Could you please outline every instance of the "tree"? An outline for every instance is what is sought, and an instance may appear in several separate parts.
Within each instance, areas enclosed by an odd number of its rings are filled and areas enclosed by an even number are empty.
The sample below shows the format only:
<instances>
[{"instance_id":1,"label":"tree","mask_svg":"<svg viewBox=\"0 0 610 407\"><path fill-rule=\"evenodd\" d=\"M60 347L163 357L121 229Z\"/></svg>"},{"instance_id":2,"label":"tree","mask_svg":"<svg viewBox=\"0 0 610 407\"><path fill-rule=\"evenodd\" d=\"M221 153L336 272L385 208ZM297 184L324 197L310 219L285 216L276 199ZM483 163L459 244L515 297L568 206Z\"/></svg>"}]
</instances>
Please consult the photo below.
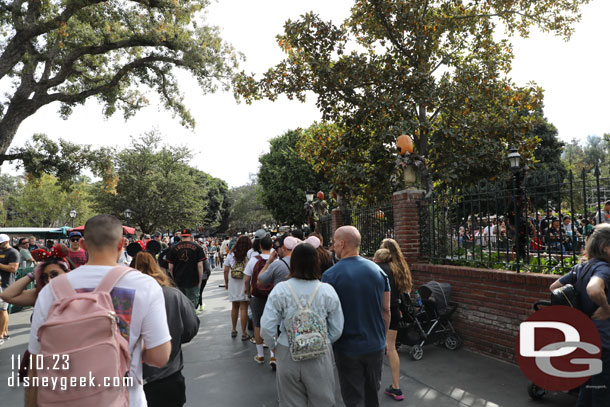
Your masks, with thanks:
<instances>
[{"instance_id":1,"label":"tree","mask_svg":"<svg viewBox=\"0 0 610 407\"><path fill-rule=\"evenodd\" d=\"M238 187L230 189L231 202L233 202L230 217L228 230L233 233L240 232L253 231L262 228L263 225L273 225L276 223L272 215L260 202L261 188L256 179L253 179L251 183Z\"/></svg>"},{"instance_id":2,"label":"tree","mask_svg":"<svg viewBox=\"0 0 610 407\"><path fill-rule=\"evenodd\" d=\"M190 173L194 178L197 185L197 189L203 200L202 202L205 209L205 213L200 226L201 230L207 235L214 235L226 231L228 227L228 220L231 208L231 201L229 195L229 189L225 181L213 177L205 172L191 168Z\"/></svg>"},{"instance_id":3,"label":"tree","mask_svg":"<svg viewBox=\"0 0 610 407\"><path fill-rule=\"evenodd\" d=\"M17 184L17 189L8 195L5 201L7 212L7 226L26 227L50 227L71 226L71 220L69 213L73 208L76 212L75 225L82 224L93 215L91 189L91 185L88 179L83 177L71 187L71 192L64 191L56 178L50 175L45 174L38 178L27 176Z\"/></svg>"},{"instance_id":4,"label":"tree","mask_svg":"<svg viewBox=\"0 0 610 407\"><path fill-rule=\"evenodd\" d=\"M478 181L483 174L495 174L507 169L504 158L508 145L516 145L527 160L532 161L537 140L528 136L538 118L533 113L541 108L542 90L533 84L519 88L508 77L513 56L510 41L494 39L497 26L503 24L508 34L527 35L531 25L569 38L572 24L580 18L578 8L589 0L539 2L535 0L497 0L484 2L399 0L360 0L355 2L351 15L340 27L322 20L313 13L305 14L299 21L286 21L283 35L278 36L278 44L287 55L286 59L267 71L260 80L243 73L236 79L235 91L249 102L261 98L275 99L281 94L304 101L308 93L315 93L324 121L333 122L342 129L341 143L337 148L337 154L355 149L364 150L358 161L340 161L332 164L368 167L367 171L343 171L354 174L354 181L338 187L343 194L359 195L360 191L351 188L367 184L367 173L379 174L380 182L369 186L369 194L363 198L375 200L388 195L393 186L390 181L394 169L396 137L403 133L413 135L416 153L426 159L436 181L442 184L471 183Z\"/></svg>"},{"instance_id":5,"label":"tree","mask_svg":"<svg viewBox=\"0 0 610 407\"><path fill-rule=\"evenodd\" d=\"M104 115L109 116L121 109L127 119L149 102L142 88L151 88L158 93L164 106L180 117L182 124L191 126L195 124L183 101L175 75L175 67L188 71L197 79L204 92L214 91L219 84L227 88L238 59L231 47L222 41L217 28L199 23L199 16L208 4L208 0L111 0L67 0L63 1L39 0L14 0L0 4L0 22L2 29L0 64L0 79L9 79L12 87L0 102L0 160L23 158L18 155L5 155L21 123L43 106L55 102L60 102L59 114L64 118L69 116L75 106L94 96L104 105Z\"/></svg>"},{"instance_id":6,"label":"tree","mask_svg":"<svg viewBox=\"0 0 610 407\"><path fill-rule=\"evenodd\" d=\"M116 177L116 188L110 189L104 185L99 186L96 196L97 209L103 212L111 213L127 221L124 217L124 211L129 208L132 212L128 223L133 226L138 226L143 232L151 233L157 230L176 229L183 227L213 226L218 220L218 208L208 212L207 205L210 201L210 194L213 189L209 187L208 175L188 166L192 153L184 146L169 146L161 145L161 136L155 132L149 132L138 138L133 138L132 146L116 153L114 161ZM219 202L224 198L215 196L212 191L213 198ZM221 185L220 180L213 182Z\"/></svg>"},{"instance_id":7,"label":"tree","mask_svg":"<svg viewBox=\"0 0 610 407\"><path fill-rule=\"evenodd\" d=\"M296 150L297 141L300 134L296 131L288 131L283 135L270 140L270 152L258 158L261 165L258 175L258 181L261 188L260 197L263 204L278 222L291 225L302 225L305 221L304 207L306 190L312 189L326 191L330 190L327 181L320 175L315 172L311 165L301 158Z\"/></svg>"}]
</instances>

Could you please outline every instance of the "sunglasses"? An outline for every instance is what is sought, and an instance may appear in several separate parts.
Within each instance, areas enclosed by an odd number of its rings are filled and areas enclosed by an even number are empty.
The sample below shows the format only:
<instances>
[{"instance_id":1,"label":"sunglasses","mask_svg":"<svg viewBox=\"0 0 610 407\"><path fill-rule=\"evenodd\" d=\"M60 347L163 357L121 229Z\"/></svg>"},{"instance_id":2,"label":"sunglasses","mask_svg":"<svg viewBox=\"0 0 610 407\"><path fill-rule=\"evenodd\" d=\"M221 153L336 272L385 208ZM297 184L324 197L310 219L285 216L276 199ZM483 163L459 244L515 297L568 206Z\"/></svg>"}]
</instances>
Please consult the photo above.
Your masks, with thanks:
<instances>
[{"instance_id":1,"label":"sunglasses","mask_svg":"<svg viewBox=\"0 0 610 407\"><path fill-rule=\"evenodd\" d=\"M80 240L80 238L73 238L69 240L72 242L79 242Z\"/></svg>"}]
</instances>

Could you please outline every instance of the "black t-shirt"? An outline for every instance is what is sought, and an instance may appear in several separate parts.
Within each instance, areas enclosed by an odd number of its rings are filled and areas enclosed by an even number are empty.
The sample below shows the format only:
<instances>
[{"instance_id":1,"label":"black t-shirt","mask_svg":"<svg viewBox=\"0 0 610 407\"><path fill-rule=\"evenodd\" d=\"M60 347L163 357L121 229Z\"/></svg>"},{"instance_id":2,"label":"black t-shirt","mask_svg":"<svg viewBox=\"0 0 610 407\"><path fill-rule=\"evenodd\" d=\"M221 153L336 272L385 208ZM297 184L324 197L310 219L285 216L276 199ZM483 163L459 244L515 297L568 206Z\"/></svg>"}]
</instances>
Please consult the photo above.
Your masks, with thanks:
<instances>
[{"instance_id":1,"label":"black t-shirt","mask_svg":"<svg viewBox=\"0 0 610 407\"><path fill-rule=\"evenodd\" d=\"M20 263L20 253L15 249L10 247L2 251L0 248L0 264L7 265L11 263ZM7 271L0 271L1 283L2 288L6 288L15 281L15 274Z\"/></svg>"},{"instance_id":2,"label":"black t-shirt","mask_svg":"<svg viewBox=\"0 0 610 407\"><path fill-rule=\"evenodd\" d=\"M399 302L400 294L398 291L391 267L388 263L376 263L386 274L388 278L390 286L390 292L391 296L390 303L391 308L399 308Z\"/></svg>"},{"instance_id":3,"label":"black t-shirt","mask_svg":"<svg viewBox=\"0 0 610 407\"><path fill-rule=\"evenodd\" d=\"M203 248L194 242L186 241L174 245L166 256L166 262L173 264L173 269L174 281L178 287L188 288L193 287L198 285L199 279L198 271L197 267L198 263L204 261L206 258Z\"/></svg>"}]
</instances>

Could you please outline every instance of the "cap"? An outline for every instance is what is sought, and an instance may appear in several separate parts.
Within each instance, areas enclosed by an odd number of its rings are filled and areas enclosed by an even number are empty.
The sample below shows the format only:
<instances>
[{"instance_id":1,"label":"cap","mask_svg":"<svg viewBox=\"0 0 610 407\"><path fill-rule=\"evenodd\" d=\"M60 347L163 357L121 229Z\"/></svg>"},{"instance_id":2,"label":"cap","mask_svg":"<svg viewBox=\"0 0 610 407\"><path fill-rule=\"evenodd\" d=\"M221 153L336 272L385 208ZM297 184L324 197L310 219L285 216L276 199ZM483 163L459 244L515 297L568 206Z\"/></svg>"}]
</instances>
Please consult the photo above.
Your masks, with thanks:
<instances>
[{"instance_id":1,"label":"cap","mask_svg":"<svg viewBox=\"0 0 610 407\"><path fill-rule=\"evenodd\" d=\"M191 236L192 234L190 229L182 229L180 235L183 236Z\"/></svg>"},{"instance_id":2,"label":"cap","mask_svg":"<svg viewBox=\"0 0 610 407\"><path fill-rule=\"evenodd\" d=\"M162 236L161 232L157 231L153 234L153 237L160 237Z\"/></svg>"},{"instance_id":3,"label":"cap","mask_svg":"<svg viewBox=\"0 0 610 407\"><path fill-rule=\"evenodd\" d=\"M268 235L267 231L263 229L260 229L255 232L255 238L261 239L267 236Z\"/></svg>"},{"instance_id":4,"label":"cap","mask_svg":"<svg viewBox=\"0 0 610 407\"><path fill-rule=\"evenodd\" d=\"M69 234L69 238L76 237L82 237L82 234L81 233L77 231L74 231Z\"/></svg>"},{"instance_id":5,"label":"cap","mask_svg":"<svg viewBox=\"0 0 610 407\"><path fill-rule=\"evenodd\" d=\"M285 238L283 242L283 246L288 250L292 250L302 241L297 238L292 236L289 236Z\"/></svg>"},{"instance_id":6,"label":"cap","mask_svg":"<svg viewBox=\"0 0 610 407\"><path fill-rule=\"evenodd\" d=\"M4 234L0 234L0 243L4 243L5 242L10 241L10 237L8 235Z\"/></svg>"}]
</instances>

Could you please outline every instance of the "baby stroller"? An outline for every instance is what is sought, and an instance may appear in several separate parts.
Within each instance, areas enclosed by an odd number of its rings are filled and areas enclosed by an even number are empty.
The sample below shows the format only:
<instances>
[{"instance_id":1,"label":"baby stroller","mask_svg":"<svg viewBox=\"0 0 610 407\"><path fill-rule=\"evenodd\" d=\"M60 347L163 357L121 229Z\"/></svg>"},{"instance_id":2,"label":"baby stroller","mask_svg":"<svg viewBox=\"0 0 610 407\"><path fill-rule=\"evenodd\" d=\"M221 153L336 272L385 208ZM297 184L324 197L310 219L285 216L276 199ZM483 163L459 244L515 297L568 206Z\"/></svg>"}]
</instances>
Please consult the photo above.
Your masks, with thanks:
<instances>
[{"instance_id":1,"label":"baby stroller","mask_svg":"<svg viewBox=\"0 0 610 407\"><path fill-rule=\"evenodd\" d=\"M435 281L430 281L418 290L420 294L422 305L414 304L408 294L402 294L400 308L402 318L398 325L397 339L397 348L403 344L411 346L410 356L417 361L423 357L423 346L430 343L441 344L450 350L455 350L462 346L463 341L452 325L450 320L457 307L456 303L450 301L451 286L447 283L439 283Z\"/></svg>"},{"instance_id":2,"label":"baby stroller","mask_svg":"<svg viewBox=\"0 0 610 407\"><path fill-rule=\"evenodd\" d=\"M536 401L541 399L546 396L547 390L540 387L530 381L527 385L527 392L531 399ZM537 311L542 307L551 306L553 305L551 301L537 301L533 306L534 310ZM580 386L575 388L567 391L566 393L577 397L580 390Z\"/></svg>"}]
</instances>

